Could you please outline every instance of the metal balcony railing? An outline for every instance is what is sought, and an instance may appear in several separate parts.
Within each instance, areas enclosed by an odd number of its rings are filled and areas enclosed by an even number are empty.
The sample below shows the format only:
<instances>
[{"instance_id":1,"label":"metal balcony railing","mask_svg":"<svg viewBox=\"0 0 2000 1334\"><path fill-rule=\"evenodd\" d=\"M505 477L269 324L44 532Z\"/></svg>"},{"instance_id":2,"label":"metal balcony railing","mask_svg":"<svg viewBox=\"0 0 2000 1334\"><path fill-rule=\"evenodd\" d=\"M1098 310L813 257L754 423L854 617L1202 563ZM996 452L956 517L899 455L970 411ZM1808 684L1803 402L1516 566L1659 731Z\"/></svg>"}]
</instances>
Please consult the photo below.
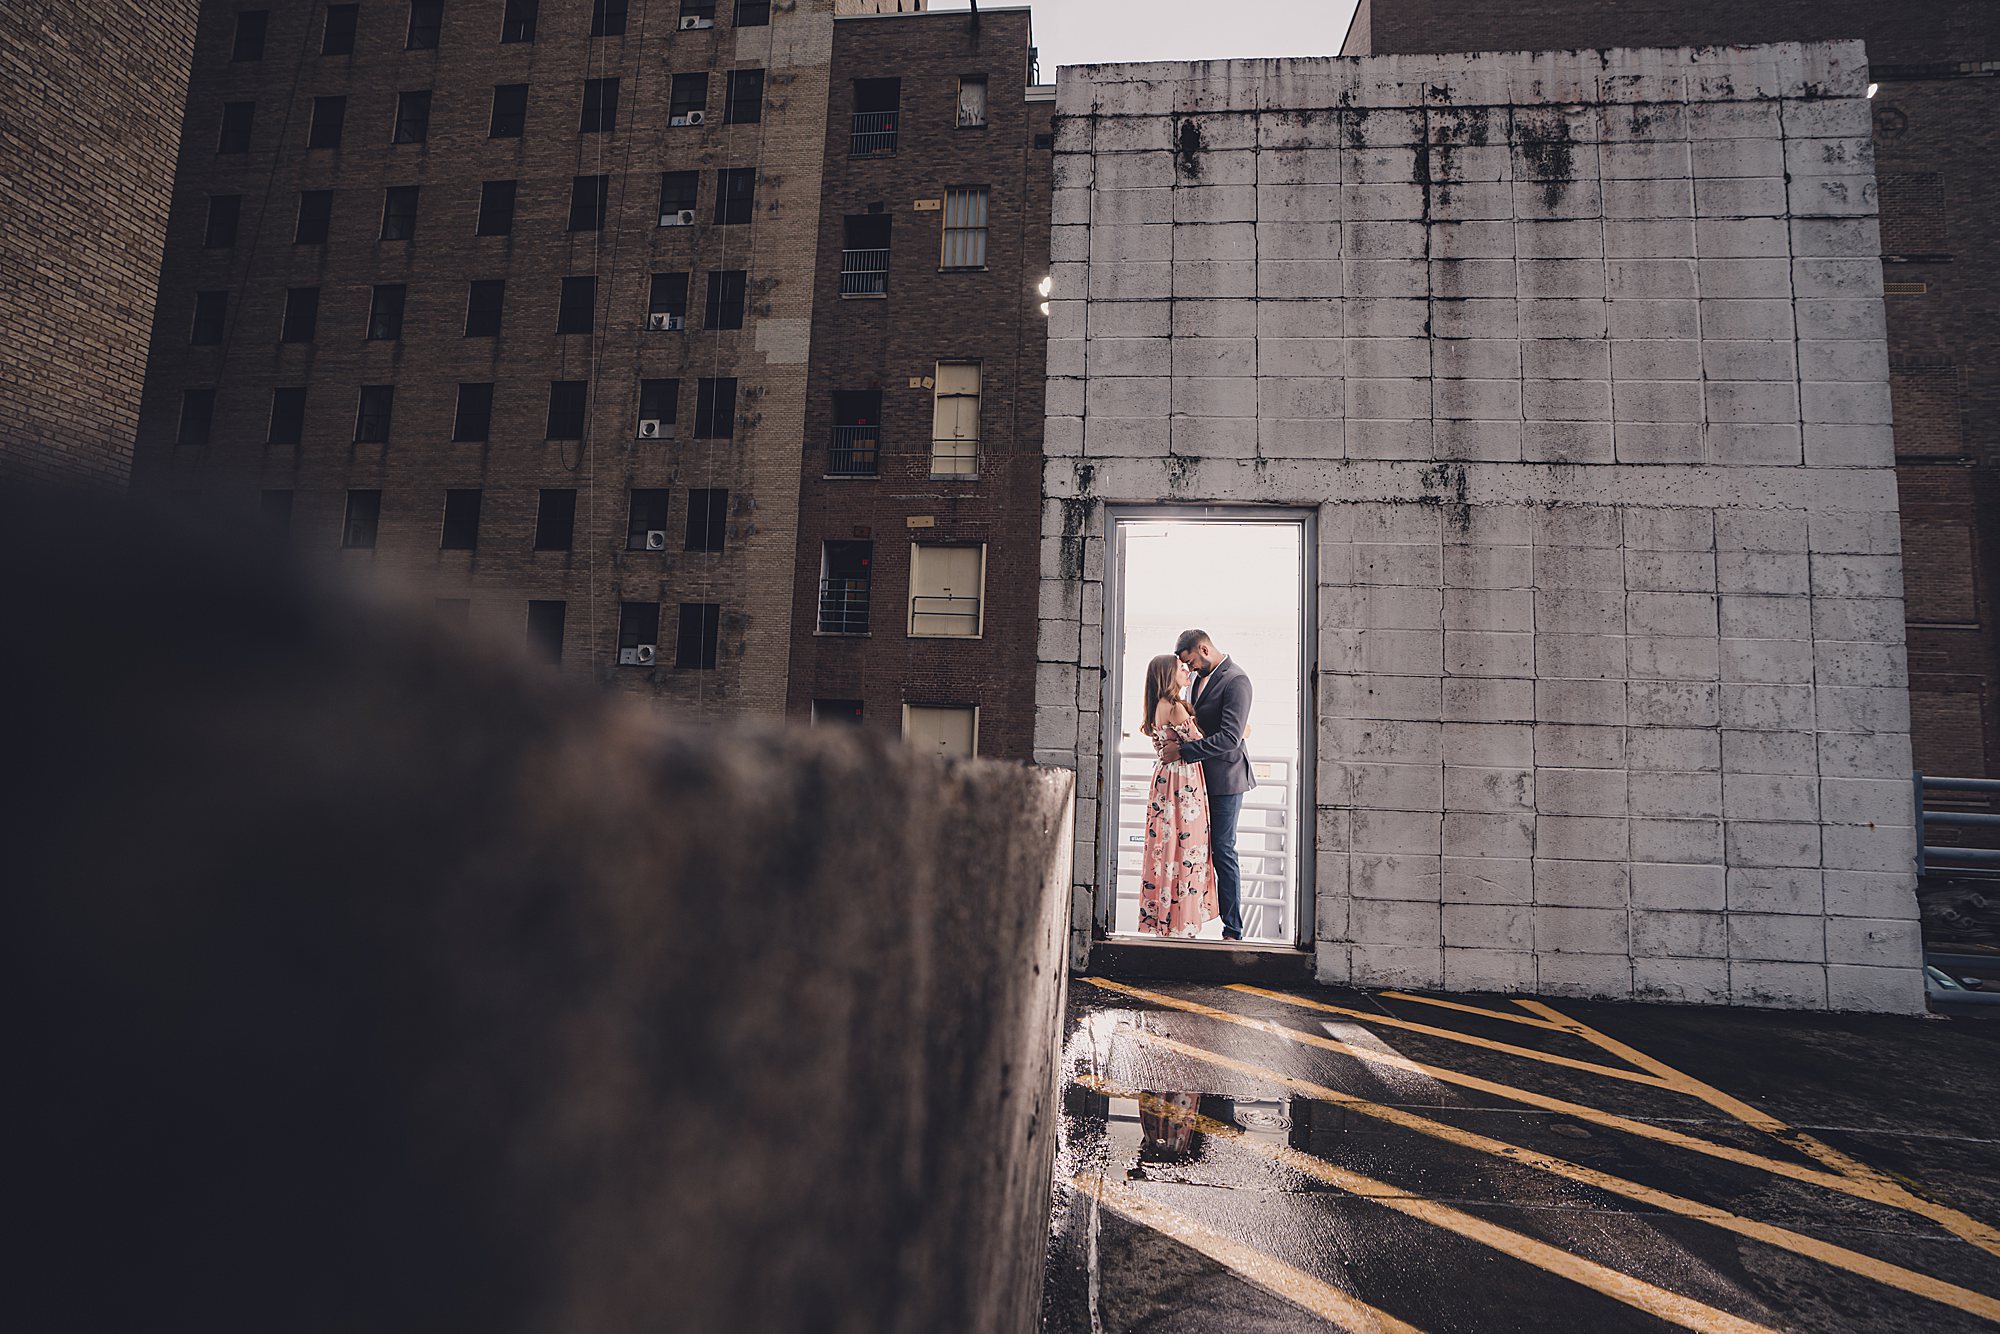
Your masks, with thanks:
<instances>
[{"instance_id":1,"label":"metal balcony railing","mask_svg":"<svg viewBox=\"0 0 2000 1334\"><path fill-rule=\"evenodd\" d=\"M933 440L930 474L933 479L976 479L980 472L980 442L972 440Z\"/></svg>"},{"instance_id":2,"label":"metal balcony railing","mask_svg":"<svg viewBox=\"0 0 2000 1334\"><path fill-rule=\"evenodd\" d=\"M840 294L844 296L886 296L890 251L885 248L877 250L843 250L840 280Z\"/></svg>"},{"instance_id":3,"label":"metal balcony railing","mask_svg":"<svg viewBox=\"0 0 2000 1334\"><path fill-rule=\"evenodd\" d=\"M981 598L977 596L944 594L940 595L912 595L911 600L911 631L912 635L947 637L977 637L980 626Z\"/></svg>"},{"instance_id":4,"label":"metal balcony railing","mask_svg":"<svg viewBox=\"0 0 2000 1334\"><path fill-rule=\"evenodd\" d=\"M836 635L864 635L869 633L870 583L867 579L831 578L821 580L818 619L818 633Z\"/></svg>"},{"instance_id":5,"label":"metal balcony railing","mask_svg":"<svg viewBox=\"0 0 2000 1334\"><path fill-rule=\"evenodd\" d=\"M850 140L850 156L863 158L895 155L897 145L897 127L899 112L853 112Z\"/></svg>"},{"instance_id":6,"label":"metal balcony railing","mask_svg":"<svg viewBox=\"0 0 2000 1334\"><path fill-rule=\"evenodd\" d=\"M1244 799L1238 830L1241 909L1247 941L1290 943L1296 922L1299 839L1297 830L1298 766L1291 756L1251 755L1258 785ZM1136 931L1145 830L1155 756L1150 744L1142 738L1128 738L1118 747L1119 803L1113 868L1116 881L1115 933Z\"/></svg>"},{"instance_id":7,"label":"metal balcony railing","mask_svg":"<svg viewBox=\"0 0 2000 1334\"><path fill-rule=\"evenodd\" d=\"M1942 777L1918 773L1913 776L1917 874L1940 874L1987 876L2000 875L2000 849L1930 842L1930 830L1939 827L1972 831L1971 837L1990 844L2000 828L2000 815L1992 812L1992 803L2000 797L2000 780Z\"/></svg>"},{"instance_id":8,"label":"metal balcony railing","mask_svg":"<svg viewBox=\"0 0 2000 1334\"><path fill-rule=\"evenodd\" d=\"M878 474L879 424L834 425L828 454L827 475L842 477L872 477Z\"/></svg>"}]
</instances>

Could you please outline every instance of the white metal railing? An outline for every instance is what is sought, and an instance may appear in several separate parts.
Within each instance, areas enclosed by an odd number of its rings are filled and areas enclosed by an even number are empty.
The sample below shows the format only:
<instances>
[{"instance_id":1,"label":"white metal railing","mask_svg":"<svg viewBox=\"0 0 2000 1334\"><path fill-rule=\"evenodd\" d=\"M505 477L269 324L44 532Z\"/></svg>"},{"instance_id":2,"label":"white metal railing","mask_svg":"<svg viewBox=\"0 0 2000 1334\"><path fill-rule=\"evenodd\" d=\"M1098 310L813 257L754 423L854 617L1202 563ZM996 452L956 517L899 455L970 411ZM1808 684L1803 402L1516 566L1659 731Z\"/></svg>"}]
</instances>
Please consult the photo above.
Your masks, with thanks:
<instances>
[{"instance_id":1,"label":"white metal railing","mask_svg":"<svg viewBox=\"0 0 2000 1334\"><path fill-rule=\"evenodd\" d=\"M886 295L890 251L886 248L866 250L843 250L840 277L840 294L844 296L857 295Z\"/></svg>"},{"instance_id":2,"label":"white metal railing","mask_svg":"<svg viewBox=\"0 0 2000 1334\"><path fill-rule=\"evenodd\" d=\"M1246 940L1292 943L1296 932L1298 885L1298 800L1297 761L1290 756L1251 756L1259 785L1245 796L1237 836L1241 889L1239 901ZM1142 739L1119 748L1119 793L1114 869L1116 884L1114 931L1131 932L1136 926L1148 798L1156 758L1150 745Z\"/></svg>"},{"instance_id":3,"label":"white metal railing","mask_svg":"<svg viewBox=\"0 0 2000 1334\"><path fill-rule=\"evenodd\" d=\"M850 140L850 157L893 156L897 147L897 123L899 111L853 113Z\"/></svg>"}]
</instances>

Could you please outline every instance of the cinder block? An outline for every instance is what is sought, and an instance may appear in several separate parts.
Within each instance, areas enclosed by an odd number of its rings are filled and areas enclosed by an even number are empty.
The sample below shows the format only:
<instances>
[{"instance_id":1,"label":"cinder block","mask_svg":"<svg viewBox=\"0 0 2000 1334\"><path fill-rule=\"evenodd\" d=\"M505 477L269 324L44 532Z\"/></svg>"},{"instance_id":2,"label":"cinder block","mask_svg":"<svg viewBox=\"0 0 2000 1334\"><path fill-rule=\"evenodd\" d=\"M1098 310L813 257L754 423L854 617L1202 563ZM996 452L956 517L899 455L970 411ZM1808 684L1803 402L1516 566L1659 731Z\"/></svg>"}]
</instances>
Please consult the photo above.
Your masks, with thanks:
<instances>
[{"instance_id":1,"label":"cinder block","mask_svg":"<svg viewBox=\"0 0 2000 1334\"><path fill-rule=\"evenodd\" d=\"M1440 938L1440 907L1433 902L1389 901L1355 899L1349 906L1349 932L1351 941L1358 944L1400 946L1435 946Z\"/></svg>"},{"instance_id":2,"label":"cinder block","mask_svg":"<svg viewBox=\"0 0 2000 1334\"><path fill-rule=\"evenodd\" d=\"M1700 865L1661 863L1644 863L1636 861L1629 868L1630 897L1633 908L1657 911L1720 911L1727 906L1724 868L1719 865Z\"/></svg>"},{"instance_id":3,"label":"cinder block","mask_svg":"<svg viewBox=\"0 0 2000 1334\"><path fill-rule=\"evenodd\" d=\"M1443 952L1443 986L1448 992L1484 992L1506 994L1532 993L1536 988L1535 955L1526 951L1511 951L1487 948L1447 948Z\"/></svg>"},{"instance_id":4,"label":"cinder block","mask_svg":"<svg viewBox=\"0 0 2000 1334\"><path fill-rule=\"evenodd\" d=\"M1674 957L1727 958L1728 938L1725 915L1717 912L1677 912L1635 911L1632 915L1633 954L1637 957Z\"/></svg>"},{"instance_id":5,"label":"cinder block","mask_svg":"<svg viewBox=\"0 0 2000 1334\"><path fill-rule=\"evenodd\" d=\"M1502 949L1512 951L1529 951L1534 945L1534 909L1526 905L1510 905L1447 903L1442 908L1443 938L1446 948Z\"/></svg>"},{"instance_id":6,"label":"cinder block","mask_svg":"<svg viewBox=\"0 0 2000 1334\"><path fill-rule=\"evenodd\" d=\"M1563 907L1623 909L1629 904L1628 867L1621 861L1580 861L1537 858L1533 868L1533 890L1535 903Z\"/></svg>"},{"instance_id":7,"label":"cinder block","mask_svg":"<svg viewBox=\"0 0 2000 1334\"><path fill-rule=\"evenodd\" d=\"M1719 818L1722 814L1722 777L1719 773L1635 772L1629 776L1629 807L1631 814L1641 816L1679 818Z\"/></svg>"},{"instance_id":8,"label":"cinder block","mask_svg":"<svg viewBox=\"0 0 2000 1334\"><path fill-rule=\"evenodd\" d=\"M1821 871L1802 868L1732 867L1727 876L1728 906L1732 912L1807 915L1819 915L1825 910Z\"/></svg>"},{"instance_id":9,"label":"cinder block","mask_svg":"<svg viewBox=\"0 0 2000 1334\"><path fill-rule=\"evenodd\" d=\"M1838 917L1827 919L1825 927L1827 958L1830 963L1877 967L1922 968L1923 944L1918 923L1905 919L1877 919Z\"/></svg>"},{"instance_id":10,"label":"cinder block","mask_svg":"<svg viewBox=\"0 0 2000 1334\"><path fill-rule=\"evenodd\" d=\"M1821 863L1820 826L1816 824L1739 821L1731 820L1726 823L1726 862L1733 867L1818 867Z\"/></svg>"},{"instance_id":11,"label":"cinder block","mask_svg":"<svg viewBox=\"0 0 2000 1334\"><path fill-rule=\"evenodd\" d=\"M1630 820L1630 855L1633 862L1722 865L1724 861L1723 825L1721 821L1697 819L1664 819L1635 817Z\"/></svg>"},{"instance_id":12,"label":"cinder block","mask_svg":"<svg viewBox=\"0 0 2000 1334\"><path fill-rule=\"evenodd\" d=\"M1721 764L1721 739L1717 732L1703 728L1658 728L1637 729L1626 739L1630 767L1633 771L1656 770L1691 773L1720 770Z\"/></svg>"},{"instance_id":13,"label":"cinder block","mask_svg":"<svg viewBox=\"0 0 2000 1334\"><path fill-rule=\"evenodd\" d=\"M1543 768L1535 773L1535 803L1537 812L1543 816L1624 816L1627 812L1626 775L1620 770Z\"/></svg>"},{"instance_id":14,"label":"cinder block","mask_svg":"<svg viewBox=\"0 0 2000 1334\"><path fill-rule=\"evenodd\" d=\"M1443 984L1442 950L1438 947L1356 945L1350 948L1350 983L1355 986L1421 990L1435 990Z\"/></svg>"},{"instance_id":15,"label":"cinder block","mask_svg":"<svg viewBox=\"0 0 2000 1334\"><path fill-rule=\"evenodd\" d=\"M1351 854L1350 859L1350 892L1355 899L1389 899L1430 902L1440 902L1440 858L1393 854Z\"/></svg>"},{"instance_id":16,"label":"cinder block","mask_svg":"<svg viewBox=\"0 0 2000 1334\"><path fill-rule=\"evenodd\" d=\"M1532 856L1534 837L1535 817L1524 813L1494 813L1448 812L1443 817L1443 843L1448 862L1458 857L1479 858L1524 858Z\"/></svg>"},{"instance_id":17,"label":"cinder block","mask_svg":"<svg viewBox=\"0 0 2000 1334\"><path fill-rule=\"evenodd\" d=\"M1605 999L1625 999L1632 994L1632 963L1622 952L1611 954L1544 952L1537 955L1537 989L1542 995Z\"/></svg>"},{"instance_id":18,"label":"cinder block","mask_svg":"<svg viewBox=\"0 0 2000 1334\"><path fill-rule=\"evenodd\" d=\"M1729 964L1718 959L1664 958L1640 958L1633 961L1633 994L1635 999L1682 1004L1720 1004L1729 1001Z\"/></svg>"},{"instance_id":19,"label":"cinder block","mask_svg":"<svg viewBox=\"0 0 2000 1334\"><path fill-rule=\"evenodd\" d=\"M1839 1011L1864 1011L1890 1013L1921 1014L1927 1010L1922 970L1912 967L1863 967L1831 963L1827 969L1829 1008Z\"/></svg>"},{"instance_id":20,"label":"cinder block","mask_svg":"<svg viewBox=\"0 0 2000 1334\"><path fill-rule=\"evenodd\" d=\"M1735 959L1730 962L1731 1004L1769 1008L1822 1009L1827 1008L1827 967L1822 963L1778 962Z\"/></svg>"}]
</instances>

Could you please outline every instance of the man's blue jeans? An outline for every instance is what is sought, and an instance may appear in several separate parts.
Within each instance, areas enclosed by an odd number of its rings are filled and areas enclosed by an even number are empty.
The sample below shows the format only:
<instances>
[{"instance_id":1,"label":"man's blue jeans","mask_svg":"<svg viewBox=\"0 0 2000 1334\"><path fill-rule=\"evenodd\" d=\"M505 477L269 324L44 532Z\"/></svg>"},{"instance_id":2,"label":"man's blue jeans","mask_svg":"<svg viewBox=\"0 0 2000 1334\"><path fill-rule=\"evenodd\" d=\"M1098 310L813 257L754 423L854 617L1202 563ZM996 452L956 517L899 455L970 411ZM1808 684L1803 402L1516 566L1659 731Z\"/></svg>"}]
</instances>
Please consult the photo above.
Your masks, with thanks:
<instances>
[{"instance_id":1,"label":"man's blue jeans","mask_svg":"<svg viewBox=\"0 0 2000 1334\"><path fill-rule=\"evenodd\" d=\"M1245 794L1210 794L1208 798L1211 830L1211 858L1217 872L1219 903L1226 938L1241 938L1243 928L1240 904L1240 865L1236 846L1238 825Z\"/></svg>"}]
</instances>

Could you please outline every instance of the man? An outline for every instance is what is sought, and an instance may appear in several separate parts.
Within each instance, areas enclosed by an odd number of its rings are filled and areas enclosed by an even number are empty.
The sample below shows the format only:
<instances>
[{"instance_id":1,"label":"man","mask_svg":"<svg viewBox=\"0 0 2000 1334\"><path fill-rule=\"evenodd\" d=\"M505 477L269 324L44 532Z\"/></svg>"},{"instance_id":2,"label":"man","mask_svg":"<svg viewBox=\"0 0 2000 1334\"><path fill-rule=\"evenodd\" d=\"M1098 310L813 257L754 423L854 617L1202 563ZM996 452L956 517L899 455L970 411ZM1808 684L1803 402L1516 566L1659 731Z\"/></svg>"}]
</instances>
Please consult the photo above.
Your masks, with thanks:
<instances>
[{"instance_id":1,"label":"man","mask_svg":"<svg viewBox=\"0 0 2000 1334\"><path fill-rule=\"evenodd\" d=\"M1253 687L1247 674L1216 648L1206 631L1191 628L1178 637L1175 656L1197 673L1192 689L1192 708L1203 739L1182 744L1169 733L1158 744L1162 762L1198 761L1203 765L1208 794L1211 831L1211 858L1216 870L1225 940L1242 940L1239 860L1236 845L1238 824L1244 795L1257 785L1245 744Z\"/></svg>"}]
</instances>

